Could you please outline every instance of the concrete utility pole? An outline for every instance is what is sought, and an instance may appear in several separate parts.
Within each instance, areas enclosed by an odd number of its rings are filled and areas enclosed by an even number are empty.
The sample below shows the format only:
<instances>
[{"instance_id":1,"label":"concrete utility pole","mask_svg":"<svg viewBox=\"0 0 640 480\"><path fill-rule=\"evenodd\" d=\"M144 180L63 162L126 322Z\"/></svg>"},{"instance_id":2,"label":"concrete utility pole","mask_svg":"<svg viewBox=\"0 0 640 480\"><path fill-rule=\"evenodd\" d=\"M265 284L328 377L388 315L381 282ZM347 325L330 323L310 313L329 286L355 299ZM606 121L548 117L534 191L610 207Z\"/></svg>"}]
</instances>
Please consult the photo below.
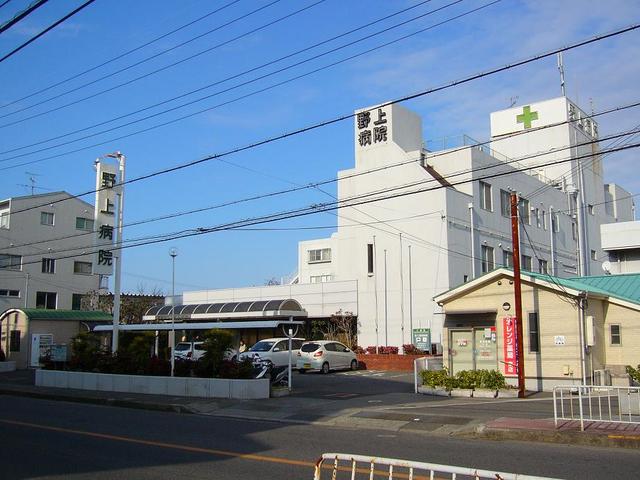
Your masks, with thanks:
<instances>
[{"instance_id":1,"label":"concrete utility pole","mask_svg":"<svg viewBox=\"0 0 640 480\"><path fill-rule=\"evenodd\" d=\"M171 314L172 328L169 337L170 349L171 359L170 357L171 371L171 376L174 377L175 358L174 354L175 342L175 259L177 255L177 249L173 247L168 251L172 259L172 307Z\"/></svg>"},{"instance_id":2,"label":"concrete utility pole","mask_svg":"<svg viewBox=\"0 0 640 480\"><path fill-rule=\"evenodd\" d=\"M519 398L525 398L525 381L524 360L523 337L522 301L521 286L520 261L519 229L518 212L518 205L519 201L517 193L513 191L511 193L511 214L513 253L514 285L516 325L517 366Z\"/></svg>"}]
</instances>

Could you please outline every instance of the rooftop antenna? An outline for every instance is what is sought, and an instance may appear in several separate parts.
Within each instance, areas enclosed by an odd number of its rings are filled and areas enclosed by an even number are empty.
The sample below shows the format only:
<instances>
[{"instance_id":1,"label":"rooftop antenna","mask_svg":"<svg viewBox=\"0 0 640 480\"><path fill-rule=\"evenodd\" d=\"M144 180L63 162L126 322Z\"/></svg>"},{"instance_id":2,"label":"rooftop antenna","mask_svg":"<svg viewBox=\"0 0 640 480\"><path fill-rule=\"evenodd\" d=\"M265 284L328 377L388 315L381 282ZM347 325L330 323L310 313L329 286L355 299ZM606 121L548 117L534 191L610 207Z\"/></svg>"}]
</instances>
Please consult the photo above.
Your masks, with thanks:
<instances>
[{"instance_id":1,"label":"rooftop antenna","mask_svg":"<svg viewBox=\"0 0 640 480\"><path fill-rule=\"evenodd\" d=\"M516 97L510 97L509 103L510 102L509 108L511 108L516 105L517 102L519 98L519 96L514 96Z\"/></svg>"},{"instance_id":2,"label":"rooftop antenna","mask_svg":"<svg viewBox=\"0 0 640 480\"><path fill-rule=\"evenodd\" d=\"M557 55L558 69L560 74L560 78L561 92L563 97L566 97L565 84L564 73L563 56L561 51Z\"/></svg>"},{"instance_id":3,"label":"rooftop antenna","mask_svg":"<svg viewBox=\"0 0 640 480\"><path fill-rule=\"evenodd\" d=\"M28 184L18 184L16 185L21 186L32 189L31 190L31 195L35 195L35 189L46 190L52 190L52 189L41 187L36 186L37 179L34 177L42 176L42 174L40 174L29 172L25 172L26 175L29 175L29 179L30 185Z\"/></svg>"}]
</instances>

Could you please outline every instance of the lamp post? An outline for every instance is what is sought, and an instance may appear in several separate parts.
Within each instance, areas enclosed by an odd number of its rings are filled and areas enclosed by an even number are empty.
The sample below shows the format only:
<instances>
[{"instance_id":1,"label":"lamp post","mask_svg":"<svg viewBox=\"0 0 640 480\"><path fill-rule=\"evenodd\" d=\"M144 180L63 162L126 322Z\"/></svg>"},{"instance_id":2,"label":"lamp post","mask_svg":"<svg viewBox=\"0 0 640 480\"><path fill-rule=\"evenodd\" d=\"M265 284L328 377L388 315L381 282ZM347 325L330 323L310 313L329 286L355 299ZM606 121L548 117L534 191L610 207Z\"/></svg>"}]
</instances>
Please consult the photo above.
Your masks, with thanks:
<instances>
[{"instance_id":1,"label":"lamp post","mask_svg":"<svg viewBox=\"0 0 640 480\"><path fill-rule=\"evenodd\" d=\"M171 359L170 357L171 367L171 376L174 377L175 358L174 354L175 342L175 259L178 253L176 247L171 247L168 254L172 257L172 303L171 318L172 326L169 339L170 349Z\"/></svg>"}]
</instances>

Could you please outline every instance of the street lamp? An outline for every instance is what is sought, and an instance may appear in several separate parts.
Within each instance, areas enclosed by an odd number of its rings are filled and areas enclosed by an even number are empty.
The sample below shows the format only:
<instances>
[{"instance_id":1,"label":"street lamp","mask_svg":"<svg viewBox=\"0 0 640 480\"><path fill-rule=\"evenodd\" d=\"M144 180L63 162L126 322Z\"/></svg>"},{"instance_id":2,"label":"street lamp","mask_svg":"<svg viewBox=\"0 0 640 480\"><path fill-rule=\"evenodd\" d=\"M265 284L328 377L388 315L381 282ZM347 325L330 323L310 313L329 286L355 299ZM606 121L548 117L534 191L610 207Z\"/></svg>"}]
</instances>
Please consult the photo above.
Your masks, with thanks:
<instances>
[{"instance_id":1,"label":"street lamp","mask_svg":"<svg viewBox=\"0 0 640 480\"><path fill-rule=\"evenodd\" d=\"M171 376L174 377L175 358L174 354L175 342L175 259L178 253L176 247L171 247L168 254L172 257L172 305L171 316L172 326L170 338L170 347L171 360L170 358L171 366Z\"/></svg>"}]
</instances>

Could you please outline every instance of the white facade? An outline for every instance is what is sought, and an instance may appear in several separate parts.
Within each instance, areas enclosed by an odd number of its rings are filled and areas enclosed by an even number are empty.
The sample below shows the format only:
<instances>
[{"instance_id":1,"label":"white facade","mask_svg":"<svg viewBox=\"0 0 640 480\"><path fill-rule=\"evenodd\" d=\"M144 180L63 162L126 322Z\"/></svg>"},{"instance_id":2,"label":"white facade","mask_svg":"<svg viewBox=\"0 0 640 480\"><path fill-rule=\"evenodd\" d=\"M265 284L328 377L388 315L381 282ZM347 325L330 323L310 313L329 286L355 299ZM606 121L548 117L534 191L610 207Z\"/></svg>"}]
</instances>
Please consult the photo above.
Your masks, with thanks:
<instances>
[{"instance_id":1,"label":"white facade","mask_svg":"<svg viewBox=\"0 0 640 480\"><path fill-rule=\"evenodd\" d=\"M606 272L613 274L640 273L640 221L631 221L629 222L614 223L601 225L602 247L608 255L607 262L602 265Z\"/></svg>"},{"instance_id":2,"label":"white facade","mask_svg":"<svg viewBox=\"0 0 640 480\"><path fill-rule=\"evenodd\" d=\"M13 308L32 308L79 309L80 295L98 288L98 276L92 274L91 256L62 259L57 258L77 254L83 250L91 251L94 210L93 206L79 199L72 199L22 212L21 210L40 205L49 200L53 202L72 196L65 192L57 192L49 194L18 197L0 201L0 312Z\"/></svg>"},{"instance_id":3,"label":"white facade","mask_svg":"<svg viewBox=\"0 0 640 480\"><path fill-rule=\"evenodd\" d=\"M600 245L600 224L630 219L629 195L616 185L603 185L601 159L595 156L584 159L580 169L574 161L545 166L541 164L598 151L596 146L574 147L597 137L597 125L587 121L573 103L563 97L491 114L492 144L433 152L424 149L421 117L397 104L357 111L354 124L355 168L338 172L338 229L328 238L299 242L297 285L185 293L185 303L284 297L296 298L309 313L309 317L326 317L340 309L358 314L358 344L363 347L377 345L399 346L412 342L412 329L432 328L432 342L441 343L443 314L432 298L436 295L506 263L512 251L508 192L515 189L526 201L521 206L521 248L523 268L563 276L586 274L600 264L604 255ZM318 311L316 297L305 298L304 288L332 289L330 307ZM577 254L580 225L584 226L586 253L582 273ZM567 123L540 130L535 127L565 122L571 118L580 119L580 127ZM585 216L578 221L576 206L584 205ZM341 291L343 285L355 286L356 291ZM575 192L582 185L585 193L578 199ZM542 152L546 154L532 159L524 158ZM530 128L534 131L513 136Z\"/></svg>"}]
</instances>

